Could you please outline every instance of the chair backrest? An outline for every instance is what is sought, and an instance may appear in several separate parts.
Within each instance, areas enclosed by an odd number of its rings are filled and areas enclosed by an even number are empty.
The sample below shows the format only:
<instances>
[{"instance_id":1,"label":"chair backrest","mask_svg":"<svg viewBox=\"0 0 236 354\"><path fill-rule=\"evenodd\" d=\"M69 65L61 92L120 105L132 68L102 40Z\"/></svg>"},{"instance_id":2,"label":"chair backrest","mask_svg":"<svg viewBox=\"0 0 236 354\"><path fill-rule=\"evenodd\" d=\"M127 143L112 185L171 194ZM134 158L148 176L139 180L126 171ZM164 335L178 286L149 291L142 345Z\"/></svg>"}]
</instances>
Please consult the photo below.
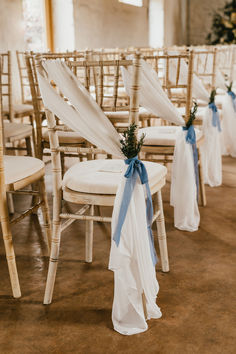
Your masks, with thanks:
<instances>
[{"instance_id":1,"label":"chair backrest","mask_svg":"<svg viewBox=\"0 0 236 354\"><path fill-rule=\"evenodd\" d=\"M29 81L27 73L27 69L26 64L25 57L27 54L27 52L21 51L16 50L16 53L18 68L20 80L21 90L21 99L23 104L30 104L32 103L32 99L31 94Z\"/></svg>"},{"instance_id":2,"label":"chair backrest","mask_svg":"<svg viewBox=\"0 0 236 354\"><path fill-rule=\"evenodd\" d=\"M212 90L216 88L216 75L217 53L217 48L215 47L208 47L204 48L200 47L196 47L194 50L194 59L193 68L194 74L195 74L200 78L206 89L211 92Z\"/></svg>"},{"instance_id":3,"label":"chair backrest","mask_svg":"<svg viewBox=\"0 0 236 354\"><path fill-rule=\"evenodd\" d=\"M69 151L69 148L64 146L60 147L56 129L57 127L56 121L54 113L47 109L46 110L46 114L49 132L50 146L52 158L52 167L54 178L53 178L56 197L58 200L62 184L61 173L61 165L60 152ZM131 88L130 109L130 122L133 123L133 122L138 123L139 101L139 91L140 69L140 57L138 56L132 61L121 61L120 65L121 64L128 66L132 65L133 69L132 84ZM94 148L75 148L78 152L93 153L101 153L102 151L98 149ZM100 67L101 63L99 62L83 62L83 66L88 65L91 67L96 66ZM40 73L45 73L42 67L41 63L39 63L39 69ZM104 61L103 64L104 66L111 65L110 61L108 62ZM117 68L117 63L113 61L113 65ZM75 65L81 65L81 63L72 64ZM55 85L52 86L56 89ZM116 80L116 77L113 78ZM79 121L78 124L79 127Z\"/></svg>"},{"instance_id":4,"label":"chair backrest","mask_svg":"<svg viewBox=\"0 0 236 354\"><path fill-rule=\"evenodd\" d=\"M36 126L36 144L35 153L36 157L42 159L43 154L42 149L42 122L45 116L45 114L41 96L38 83L36 68L35 55L31 54L26 54L25 59L27 71L27 74L30 86L32 101L32 103L34 111L34 115Z\"/></svg>"},{"instance_id":5,"label":"chair backrest","mask_svg":"<svg viewBox=\"0 0 236 354\"><path fill-rule=\"evenodd\" d=\"M185 113L184 117L186 122L189 119L191 107L192 107L192 92L193 70L193 50L185 51L182 50L179 52L176 51L168 53L165 49L161 49L157 55L152 55L144 56L143 59L149 63L157 73L160 81L164 90L167 94L172 103L177 106L185 106Z\"/></svg>"},{"instance_id":6,"label":"chair backrest","mask_svg":"<svg viewBox=\"0 0 236 354\"><path fill-rule=\"evenodd\" d=\"M218 52L217 59L217 67L229 82L233 81L234 77L234 64L236 56L236 46L234 45L220 45L216 47Z\"/></svg>"},{"instance_id":7,"label":"chair backrest","mask_svg":"<svg viewBox=\"0 0 236 354\"><path fill-rule=\"evenodd\" d=\"M12 69L11 56L11 52L9 51L4 53L0 53L1 61L0 76L1 74L1 98L2 112L4 107L4 113L6 110L8 117L10 121L13 121L14 117L13 105L12 96Z\"/></svg>"},{"instance_id":8,"label":"chair backrest","mask_svg":"<svg viewBox=\"0 0 236 354\"><path fill-rule=\"evenodd\" d=\"M5 184L4 167L4 139L3 122L3 118L2 111L3 113L2 104L2 100L0 100L0 200L1 198L0 205L0 218L2 218L2 223L6 222L5 216L6 217L5 211L6 213L6 208L4 208L4 204L6 204L6 188ZM3 59L1 54L0 57L0 70L1 70L2 66L2 61ZM2 97L2 86L0 82L0 97ZM1 72L0 73L0 81L2 76L1 77Z\"/></svg>"},{"instance_id":9,"label":"chair backrest","mask_svg":"<svg viewBox=\"0 0 236 354\"><path fill-rule=\"evenodd\" d=\"M58 59L64 61L68 63L71 61L75 61L79 60L84 59L84 54L80 52L74 52L56 53L39 53L37 54L32 52L27 54L25 57L26 66L27 70L27 74L30 86L31 93L35 119L36 125L36 156L41 159L43 154L42 147L42 124L45 117L45 112L40 92L37 78L36 65L36 57L38 61L39 60L47 59L48 60L52 59L53 60Z\"/></svg>"},{"instance_id":10,"label":"chair backrest","mask_svg":"<svg viewBox=\"0 0 236 354\"><path fill-rule=\"evenodd\" d=\"M100 60L95 60L91 61L89 60L73 62L70 62L69 65L72 69L76 67L84 70L84 76L85 80L82 82L85 87L92 95L96 100L96 101L103 111L109 112L122 111L129 111L130 103L130 99L125 90L121 70L122 66L128 66L132 65L133 61L124 59L110 60L103 60L103 57L99 55ZM99 54L95 53L95 57Z\"/></svg>"}]
</instances>

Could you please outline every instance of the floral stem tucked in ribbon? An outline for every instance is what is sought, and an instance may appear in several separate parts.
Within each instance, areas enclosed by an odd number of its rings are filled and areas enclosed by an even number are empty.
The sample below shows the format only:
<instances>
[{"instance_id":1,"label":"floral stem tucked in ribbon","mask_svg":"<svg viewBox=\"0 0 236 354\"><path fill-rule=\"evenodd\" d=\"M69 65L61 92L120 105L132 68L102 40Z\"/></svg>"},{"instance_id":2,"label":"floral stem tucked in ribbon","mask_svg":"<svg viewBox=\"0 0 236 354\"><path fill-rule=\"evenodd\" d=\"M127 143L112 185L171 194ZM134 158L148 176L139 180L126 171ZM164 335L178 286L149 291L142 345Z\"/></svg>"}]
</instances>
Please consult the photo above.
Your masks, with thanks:
<instances>
[{"instance_id":1,"label":"floral stem tucked in ribbon","mask_svg":"<svg viewBox=\"0 0 236 354\"><path fill-rule=\"evenodd\" d=\"M183 127L183 130L187 131L186 138L186 142L192 145L193 155L194 165L195 177L197 192L197 197L198 199L199 186L199 182L198 163L198 153L196 143L196 136L195 131L193 125L188 126L190 127Z\"/></svg>"},{"instance_id":2,"label":"floral stem tucked in ribbon","mask_svg":"<svg viewBox=\"0 0 236 354\"><path fill-rule=\"evenodd\" d=\"M236 112L236 96L234 92L232 91L227 91L228 95L231 96L232 100L233 107L235 112Z\"/></svg>"},{"instance_id":3,"label":"floral stem tucked in ribbon","mask_svg":"<svg viewBox=\"0 0 236 354\"><path fill-rule=\"evenodd\" d=\"M214 102L208 104L209 109L213 110L212 111L212 125L215 127L217 127L219 132L221 132L221 128L219 114L218 110Z\"/></svg>"},{"instance_id":4,"label":"floral stem tucked in ribbon","mask_svg":"<svg viewBox=\"0 0 236 354\"><path fill-rule=\"evenodd\" d=\"M138 176L139 176L142 184L145 184L146 188L147 197L146 202L146 213L148 229L150 248L151 255L154 266L157 262L157 257L154 245L154 242L151 228L152 224L153 214L153 210L152 199L149 185L147 172L144 164L139 160L137 156L132 158L124 160L128 166L127 170L125 174L126 180L124 191L121 203L117 224L113 235L113 239L118 247L120 240L122 227L124 223L132 195Z\"/></svg>"}]
</instances>

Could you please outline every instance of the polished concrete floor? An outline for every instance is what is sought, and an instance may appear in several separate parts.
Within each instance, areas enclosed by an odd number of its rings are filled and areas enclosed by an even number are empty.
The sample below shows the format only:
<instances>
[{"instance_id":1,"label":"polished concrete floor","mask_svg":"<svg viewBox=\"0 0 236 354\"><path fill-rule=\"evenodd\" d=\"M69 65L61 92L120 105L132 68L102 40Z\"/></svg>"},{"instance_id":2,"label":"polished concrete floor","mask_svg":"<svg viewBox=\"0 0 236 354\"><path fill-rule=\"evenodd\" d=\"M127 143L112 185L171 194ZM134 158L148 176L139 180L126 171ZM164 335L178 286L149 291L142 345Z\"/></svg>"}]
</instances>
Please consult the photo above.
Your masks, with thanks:
<instances>
[{"instance_id":1,"label":"polished concrete floor","mask_svg":"<svg viewBox=\"0 0 236 354\"><path fill-rule=\"evenodd\" d=\"M171 272L164 274L160 271L160 263L157 268L157 277L160 284L160 291L157 301L163 312L163 318L148 321L149 328L147 332L130 337L121 336L112 329L111 314L113 291L113 273L107 270L110 244L110 229L109 225L95 223L94 262L90 265L84 263L84 222L77 222L70 226L63 234L62 238L60 260L55 288L53 303L47 307L42 304L48 262L46 245L36 216L28 218L13 228L15 250L22 292L22 298L18 300L12 298L2 239L0 239L0 354L17 353L113 353L210 354L231 354L236 353L236 188L236 159L226 157L223 166L224 174L222 186L217 188L207 188L208 205L204 208L200 208L201 218L201 226L196 233L181 232L173 227L173 210L169 205L169 182L165 187L163 193ZM15 199L16 209L21 210L29 201ZM51 201L50 174L48 170L47 181ZM110 210L102 211L109 214Z\"/></svg>"}]
</instances>

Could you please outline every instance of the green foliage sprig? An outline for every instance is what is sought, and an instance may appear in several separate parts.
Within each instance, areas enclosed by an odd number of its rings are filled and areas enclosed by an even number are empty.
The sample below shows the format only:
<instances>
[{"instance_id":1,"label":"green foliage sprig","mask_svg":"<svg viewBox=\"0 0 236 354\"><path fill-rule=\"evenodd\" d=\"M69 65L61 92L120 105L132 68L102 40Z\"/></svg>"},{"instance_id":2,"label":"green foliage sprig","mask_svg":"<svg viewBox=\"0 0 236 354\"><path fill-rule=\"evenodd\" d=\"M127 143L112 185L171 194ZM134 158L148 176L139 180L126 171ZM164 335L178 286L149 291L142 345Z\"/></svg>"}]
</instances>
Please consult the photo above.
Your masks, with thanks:
<instances>
[{"instance_id":1,"label":"green foliage sprig","mask_svg":"<svg viewBox=\"0 0 236 354\"><path fill-rule=\"evenodd\" d=\"M227 92L232 92L233 81L232 83L232 80L228 86L226 83Z\"/></svg>"},{"instance_id":2,"label":"green foliage sprig","mask_svg":"<svg viewBox=\"0 0 236 354\"><path fill-rule=\"evenodd\" d=\"M196 116L196 111L197 113L198 106L197 102L194 102L194 104L191 110L190 111L190 116L188 122L186 123L186 127L188 128L192 125L194 120L195 120Z\"/></svg>"},{"instance_id":3,"label":"green foliage sprig","mask_svg":"<svg viewBox=\"0 0 236 354\"><path fill-rule=\"evenodd\" d=\"M135 123L132 123L123 134L123 139L120 140L121 146L121 150L126 157L128 159L132 158L138 155L144 142L145 134L142 134L142 135L139 140L137 138L135 133L137 126Z\"/></svg>"},{"instance_id":4,"label":"green foliage sprig","mask_svg":"<svg viewBox=\"0 0 236 354\"><path fill-rule=\"evenodd\" d=\"M216 102L215 101L216 91L214 88L211 92L209 100L209 104Z\"/></svg>"}]
</instances>

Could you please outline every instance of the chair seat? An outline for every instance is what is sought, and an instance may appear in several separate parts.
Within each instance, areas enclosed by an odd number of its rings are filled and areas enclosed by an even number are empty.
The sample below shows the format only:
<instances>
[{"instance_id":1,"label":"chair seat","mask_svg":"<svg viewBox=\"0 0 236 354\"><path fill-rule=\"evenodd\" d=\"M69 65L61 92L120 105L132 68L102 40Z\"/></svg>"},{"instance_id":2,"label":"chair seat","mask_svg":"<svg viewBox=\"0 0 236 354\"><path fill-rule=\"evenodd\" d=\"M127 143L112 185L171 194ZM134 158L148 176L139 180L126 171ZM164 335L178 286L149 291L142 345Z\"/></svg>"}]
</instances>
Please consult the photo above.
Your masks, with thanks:
<instances>
[{"instance_id":1,"label":"chair seat","mask_svg":"<svg viewBox=\"0 0 236 354\"><path fill-rule=\"evenodd\" d=\"M162 146L174 146L176 141L176 138L178 133L182 128L183 127L169 126L161 126L159 127L150 127L139 129L139 135L140 137L143 132L145 134L144 145L145 146L151 146L155 145ZM202 136L202 132L199 129L195 128L197 142Z\"/></svg>"},{"instance_id":2,"label":"chair seat","mask_svg":"<svg viewBox=\"0 0 236 354\"><path fill-rule=\"evenodd\" d=\"M204 118L204 112L205 108L207 105L207 103L201 100L198 100L197 102L199 106L198 107L196 114L196 119L195 122L197 123L196 121L198 120L202 121ZM182 115L186 114L185 113L185 107L177 107L177 109L180 113Z\"/></svg>"},{"instance_id":3,"label":"chair seat","mask_svg":"<svg viewBox=\"0 0 236 354\"><path fill-rule=\"evenodd\" d=\"M18 115L23 115L27 116L29 114L33 112L33 105L27 104L13 104L12 106L16 117ZM9 112L9 106L7 105L3 105L3 114L8 114Z\"/></svg>"},{"instance_id":4,"label":"chair seat","mask_svg":"<svg viewBox=\"0 0 236 354\"><path fill-rule=\"evenodd\" d=\"M117 111L115 112L104 112L109 119L114 120L127 121L129 116L129 111ZM155 117L151 112L147 111L144 107L140 107L139 110L139 119L146 118L150 118Z\"/></svg>"},{"instance_id":5,"label":"chair seat","mask_svg":"<svg viewBox=\"0 0 236 354\"><path fill-rule=\"evenodd\" d=\"M60 144L79 144L85 142L85 139L80 135L76 132L66 131L57 131L58 136ZM49 135L48 130L45 130L43 133L43 139L47 142L49 142Z\"/></svg>"},{"instance_id":6,"label":"chair seat","mask_svg":"<svg viewBox=\"0 0 236 354\"><path fill-rule=\"evenodd\" d=\"M68 188L74 191L84 193L100 194L104 194L115 195L119 184L122 173L124 173L125 169L125 165L123 160L92 160L78 163L74 165L65 173L63 181L63 188ZM155 163L145 161L144 163L147 169L148 174L149 178L149 184L151 189L159 181L164 178L167 172L166 168L162 165Z\"/></svg>"},{"instance_id":7,"label":"chair seat","mask_svg":"<svg viewBox=\"0 0 236 354\"><path fill-rule=\"evenodd\" d=\"M5 180L5 185L13 184L33 175L41 171L44 172L44 162L39 159L33 157L25 156L15 156L5 155L4 158Z\"/></svg>"},{"instance_id":8,"label":"chair seat","mask_svg":"<svg viewBox=\"0 0 236 354\"><path fill-rule=\"evenodd\" d=\"M8 123L4 123L4 136L7 141L18 140L19 140L32 135L32 126L27 124L6 122Z\"/></svg>"}]
</instances>

